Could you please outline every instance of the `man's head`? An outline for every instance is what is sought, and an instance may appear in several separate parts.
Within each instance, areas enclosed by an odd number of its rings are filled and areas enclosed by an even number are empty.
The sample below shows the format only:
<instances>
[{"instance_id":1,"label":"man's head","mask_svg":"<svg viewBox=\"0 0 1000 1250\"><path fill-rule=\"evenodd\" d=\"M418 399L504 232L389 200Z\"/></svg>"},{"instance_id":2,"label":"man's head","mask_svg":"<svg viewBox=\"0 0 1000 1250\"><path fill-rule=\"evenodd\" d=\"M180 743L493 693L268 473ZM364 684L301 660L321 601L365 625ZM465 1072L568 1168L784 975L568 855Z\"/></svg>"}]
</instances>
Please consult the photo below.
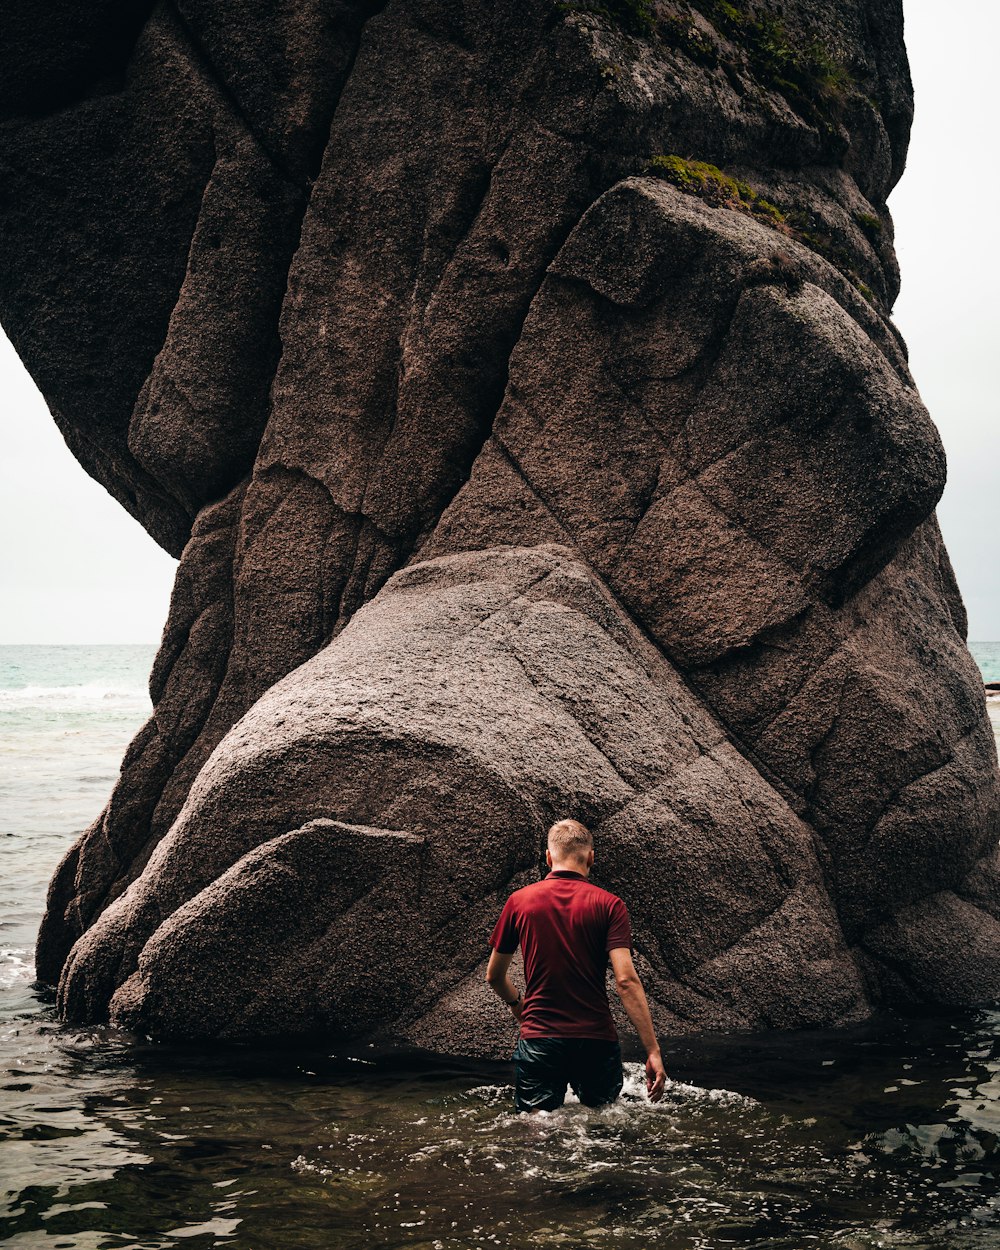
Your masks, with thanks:
<instances>
[{"instance_id":1,"label":"man's head","mask_svg":"<svg viewBox=\"0 0 1000 1250\"><path fill-rule=\"evenodd\" d=\"M572 819L564 819L557 822L549 829L546 856L546 862L551 869L575 871L587 875L594 861L593 839L589 830L581 823Z\"/></svg>"}]
</instances>

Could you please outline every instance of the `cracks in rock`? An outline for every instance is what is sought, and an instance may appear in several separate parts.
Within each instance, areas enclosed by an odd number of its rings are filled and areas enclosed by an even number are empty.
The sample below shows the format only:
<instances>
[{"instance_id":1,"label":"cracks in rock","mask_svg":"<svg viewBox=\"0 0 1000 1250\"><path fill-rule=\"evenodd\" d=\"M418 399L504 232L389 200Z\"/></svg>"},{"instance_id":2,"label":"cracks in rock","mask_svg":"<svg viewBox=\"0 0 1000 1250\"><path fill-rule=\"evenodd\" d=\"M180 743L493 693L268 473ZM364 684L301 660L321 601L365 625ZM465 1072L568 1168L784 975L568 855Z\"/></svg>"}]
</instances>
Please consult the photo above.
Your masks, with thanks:
<instances>
[{"instance_id":1,"label":"cracks in rock","mask_svg":"<svg viewBox=\"0 0 1000 1250\"><path fill-rule=\"evenodd\" d=\"M863 936L848 948L852 956L871 997L873 991L880 1001L885 1001L891 996L886 993L885 977L879 973L879 966L885 968L898 979L909 993L913 1002L925 1002L926 998L915 981L911 965L901 959L882 952L877 953L866 946ZM861 952L861 961L855 952ZM873 984L873 973L876 979Z\"/></svg>"},{"instance_id":2,"label":"cracks in rock","mask_svg":"<svg viewBox=\"0 0 1000 1250\"><path fill-rule=\"evenodd\" d=\"M337 595L335 607L331 608L329 612L324 611L324 637L330 641L342 627L341 623L345 615L345 599L351 575L357 566L365 518L360 514L354 514L358 523L354 526L353 543L353 550L347 561L347 571L343 577ZM332 531L327 540L328 546L332 536ZM366 574L370 571L370 557ZM351 519L346 513L344 519ZM324 609L326 601L324 594Z\"/></svg>"},{"instance_id":3,"label":"cracks in rock","mask_svg":"<svg viewBox=\"0 0 1000 1250\"><path fill-rule=\"evenodd\" d=\"M947 745L945 755L932 764L901 783L889 794L877 813L871 818L868 828L868 844L877 832L877 827L900 797L907 789L951 765L955 760L963 743L964 743L982 728L978 724L971 727L957 739ZM938 886L939 889L951 887Z\"/></svg>"},{"instance_id":4,"label":"cracks in rock","mask_svg":"<svg viewBox=\"0 0 1000 1250\"><path fill-rule=\"evenodd\" d=\"M607 817L605 821L627 815L631 807L647 800L656 801L656 796L663 787L678 780L693 769L698 767L706 757L725 775L725 766L718 758L716 746L706 752L696 743L699 749L698 757L665 774L646 790L638 792ZM754 836L757 848L770 866L776 879L784 890L785 900L801 883L794 874L793 865L780 857L779 849L771 843L771 839L756 832ZM755 824L773 830L768 818L762 818L742 793L736 792L740 807L748 814L748 825L752 828ZM815 836L814 831L803 822L804 829ZM822 866L817 855L817 862L822 875ZM723 739L724 744L728 745L728 739Z\"/></svg>"},{"instance_id":5,"label":"cracks in rock","mask_svg":"<svg viewBox=\"0 0 1000 1250\"><path fill-rule=\"evenodd\" d=\"M796 701L798 697L830 661L838 657L849 641L849 636L835 642L816 667L806 667L804 675L783 698L776 712L754 730L753 739L757 743ZM761 649L771 649L794 655L794 648L780 646L768 640L767 635L770 631L765 630L746 647L735 648L711 663L745 662L752 658L748 655L744 657L743 653ZM809 604L790 619L774 629L780 633L796 631L815 609L817 604ZM695 677L701 672L707 670L695 670Z\"/></svg>"},{"instance_id":6,"label":"cracks in rock","mask_svg":"<svg viewBox=\"0 0 1000 1250\"><path fill-rule=\"evenodd\" d=\"M530 591L548 579L551 575L551 570L546 569L520 588L506 601L502 605L488 610L486 614L464 632L463 637L468 638L488 625L490 621L500 614L509 611L517 605L536 602L529 598Z\"/></svg>"},{"instance_id":7,"label":"cracks in rock","mask_svg":"<svg viewBox=\"0 0 1000 1250\"><path fill-rule=\"evenodd\" d=\"M106 825L106 814L103 814L94 827L92 836L98 838L108 854L117 870L127 867L123 862L120 855L108 835ZM93 914L93 908L90 913Z\"/></svg>"},{"instance_id":8,"label":"cracks in rock","mask_svg":"<svg viewBox=\"0 0 1000 1250\"><path fill-rule=\"evenodd\" d=\"M351 47L341 75L341 80L320 130L324 137L323 143L319 145L316 155L310 163L307 178L307 190L311 193L312 186L319 174L329 141L330 131L344 91L351 80L366 27L371 20L380 15L389 3L389 0L364 0L358 6L359 22L350 29L351 39Z\"/></svg>"},{"instance_id":9,"label":"cracks in rock","mask_svg":"<svg viewBox=\"0 0 1000 1250\"><path fill-rule=\"evenodd\" d=\"M521 480L532 496L537 500L566 536L568 545L583 556L578 544L554 507L545 496L541 489L533 482L520 463L516 455L504 440L501 433L494 431L493 438L496 445L513 470ZM587 559L588 568L591 564Z\"/></svg>"},{"instance_id":10,"label":"cracks in rock","mask_svg":"<svg viewBox=\"0 0 1000 1250\"><path fill-rule=\"evenodd\" d=\"M915 979L912 960L907 960L904 956L874 949L868 944L872 935L888 924L899 924L899 914L929 903L943 895L950 895L959 902L965 904L987 920L993 928L999 925L998 917L975 902L948 886L936 887L894 909L885 916L866 926L861 932L852 950L859 949L865 958L876 964L882 964L898 977L916 1002L927 1002L932 1000Z\"/></svg>"},{"instance_id":11,"label":"cracks in rock","mask_svg":"<svg viewBox=\"0 0 1000 1250\"><path fill-rule=\"evenodd\" d=\"M795 703L798 697L812 681L818 677L829 664L839 658L862 631L869 627L871 619L878 615L886 601L893 593L891 587L878 585L874 580L862 590L869 596L874 592L875 599L831 640L829 647L814 666L807 669L804 676L782 699L780 706L754 733L754 741L759 741ZM811 615L822 612L826 626L833 626L835 617L839 618L843 616L820 599L807 606L787 621L764 632L746 645L730 649L706 664L691 670L695 681L704 673L710 677L723 675L713 671L716 666L745 663L753 659L752 652L763 647L795 654L794 647L783 647L771 642L769 635L774 634L780 637L793 631Z\"/></svg>"},{"instance_id":12,"label":"cracks in rock","mask_svg":"<svg viewBox=\"0 0 1000 1250\"><path fill-rule=\"evenodd\" d=\"M184 625L168 634L167 629L170 614L168 609L168 619L160 647L154 660L149 680L149 693L153 708L151 719L156 723L158 706L164 695L175 666L187 647L192 632L209 608L208 603L192 614L188 614ZM168 644L170 648L169 658L166 651ZM180 576L180 568L174 579Z\"/></svg>"},{"instance_id":13,"label":"cracks in rock","mask_svg":"<svg viewBox=\"0 0 1000 1250\"><path fill-rule=\"evenodd\" d=\"M210 91L223 105L224 109L236 122L240 130L249 137L278 177L304 196L309 192L309 182L295 177L278 153L274 152L253 126L235 94L226 81L225 76L216 69L205 46L182 11L178 0L166 0L166 4L179 32L189 49L191 61Z\"/></svg>"},{"instance_id":14,"label":"cracks in rock","mask_svg":"<svg viewBox=\"0 0 1000 1250\"><path fill-rule=\"evenodd\" d=\"M334 511L346 519L366 525L388 546L394 546L396 542L364 509L347 509L336 499L330 486L322 477L298 465L291 465L275 462L261 469L257 474L257 480L264 481L282 475L298 479L318 486ZM284 503L282 498L270 513L265 514L262 525L258 527L258 532L263 529L267 522Z\"/></svg>"},{"instance_id":15,"label":"cracks in rock","mask_svg":"<svg viewBox=\"0 0 1000 1250\"><path fill-rule=\"evenodd\" d=\"M497 170L509 150L512 141L509 135L503 143L497 156L492 164L486 161L474 163L462 189L471 201L462 215L464 219L459 231L450 242L450 254L443 265L427 298L422 304L411 300L411 307L420 307L423 313L434 304L436 296L458 254L478 223L490 193ZM426 221L424 247L417 267L414 288L418 285L422 266L428 255ZM461 192L455 197L461 199Z\"/></svg>"},{"instance_id":16,"label":"cracks in rock","mask_svg":"<svg viewBox=\"0 0 1000 1250\"><path fill-rule=\"evenodd\" d=\"M837 709L827 728L809 751L809 765L814 777L813 783L802 792L801 797L808 810L822 816L829 825L843 834L847 833L846 827L829 806L818 798L819 774L817 759L824 746L835 736L842 718L843 706L852 676L846 673L838 690ZM841 660L857 634L867 627L868 622L867 618L856 620L848 631L839 637L817 666L808 669L803 678L784 699L780 707L756 732L753 740L757 744L768 732L795 704L799 697L812 682L822 679L824 671ZM946 753L933 764L909 777L890 792L876 813L866 819L867 837L869 841L874 834L876 827L907 788L953 762L962 743L980 730L978 724L972 724L960 737L946 747ZM691 675L696 682L700 674L696 670Z\"/></svg>"},{"instance_id":17,"label":"cracks in rock","mask_svg":"<svg viewBox=\"0 0 1000 1250\"><path fill-rule=\"evenodd\" d=\"M810 603L781 623L765 628L747 643L733 646L711 660L688 668L692 681L724 677L724 667L753 664L763 651L774 651L793 656L797 653L793 646L782 645L786 639L800 629L819 605ZM807 669L804 676L796 683L775 712L754 730L754 741L758 741L788 708L820 669ZM822 659L821 666L837 652L842 643L838 640Z\"/></svg>"},{"instance_id":18,"label":"cracks in rock","mask_svg":"<svg viewBox=\"0 0 1000 1250\"><path fill-rule=\"evenodd\" d=\"M428 507L417 500L412 521L392 544L398 567L416 558L434 531L442 516L468 481L477 460L492 435L509 386L510 360L520 340L534 300L546 279L548 266L580 219L593 203L593 198L550 238L545 258L538 263L536 279L519 298L520 308L503 335L502 365L495 380L485 393L480 392L477 406L480 411L468 436L469 445L462 451L456 483ZM382 446L377 464L368 471L362 498L368 499L376 467L383 463L392 431L390 427ZM494 165L483 195L461 239L467 238L474 226L488 197L496 169ZM434 291L440 288L441 283L455 261L461 240L453 248ZM434 301L433 291L425 303L425 308ZM398 401L398 387L392 398L393 407Z\"/></svg>"},{"instance_id":19,"label":"cracks in rock","mask_svg":"<svg viewBox=\"0 0 1000 1250\"><path fill-rule=\"evenodd\" d=\"M776 905L757 919L745 930L738 936L723 946L712 956L700 961L688 972L688 976L693 976L744 943L771 921L786 905L795 892L794 888L788 890ZM702 986L700 992L714 998L713 992Z\"/></svg>"},{"instance_id":20,"label":"cracks in rock","mask_svg":"<svg viewBox=\"0 0 1000 1250\"><path fill-rule=\"evenodd\" d=\"M665 648L639 617L631 612L610 584L596 568L574 540L570 537L569 544L591 571L592 575L624 617L631 622L655 653L666 661L673 673L698 707L703 706L703 699L685 672L674 664ZM773 771L757 754L753 747L730 726L725 726L724 738L789 806L793 813L797 811L801 798L792 787ZM526 487L565 533L569 534L557 510L529 477L510 448L495 434L494 439ZM832 906L832 898L823 863L817 859ZM811 829L813 836L819 837L815 830ZM710 709L714 721L717 715Z\"/></svg>"},{"instance_id":21,"label":"cracks in rock","mask_svg":"<svg viewBox=\"0 0 1000 1250\"><path fill-rule=\"evenodd\" d=\"M652 435L655 441L664 448L666 458L673 467L681 471L681 463L677 458L669 440L651 419L642 404L636 401L622 382L614 374L606 364L602 364L602 372L619 392L633 415ZM689 370L683 370L673 380L677 380ZM662 473L662 468L658 471Z\"/></svg>"},{"instance_id":22,"label":"cracks in rock","mask_svg":"<svg viewBox=\"0 0 1000 1250\"><path fill-rule=\"evenodd\" d=\"M222 74L217 71L207 51L180 8L178 0L168 0L164 13L184 58L189 62L224 115L234 122L238 130L249 138L277 177L296 194L292 212L297 221L291 223L283 289L287 293L288 275L300 245L302 229L313 183L323 152L320 148L314 167L305 178L297 178L278 153L273 150L254 127ZM335 97L331 102L325 124L317 128L327 135L343 91L351 76L365 24L385 6L381 2L367 5L367 13L351 32L353 43ZM276 319L275 326L276 356L272 378L278 374L282 345ZM154 365L144 384L148 385L164 348L169 340L169 318L166 334L154 359ZM202 191L202 206L219 164L217 149L215 162ZM189 245L185 274L178 296L183 289L191 263L191 250L197 230L197 221ZM176 493L151 478L172 503ZM265 428L270 404L265 394L261 434ZM193 518L189 505L178 499L190 523ZM194 410L199 411L190 396L181 391L183 397ZM136 508L128 508L144 525L147 519L139 517ZM200 506L213 504L218 499L207 499ZM213 123L213 144L215 140L215 128Z\"/></svg>"},{"instance_id":23,"label":"cracks in rock","mask_svg":"<svg viewBox=\"0 0 1000 1250\"><path fill-rule=\"evenodd\" d=\"M655 487L645 509L636 517L627 519L632 523L631 543L645 517L653 506L669 498L672 494L686 486L697 490L708 506L735 530L740 532L770 554L786 573L799 582L803 581L801 572L770 545L757 536L741 521L726 511L705 489L700 480L705 469L685 474L683 467L674 455L672 447L644 410L610 372L606 372L607 377L620 393L636 419L664 449L665 455L658 468L658 479L662 475L664 459L682 477L681 481L671 487L665 495L657 499ZM508 455L519 475L532 490L564 531L568 532L558 513L530 480L508 444L504 443L500 434L495 433L494 437ZM614 576L627 556L621 551L607 566L607 576ZM798 615L806 609L800 608L790 615ZM753 646L754 637L742 645ZM769 623L764 629L775 629L774 623ZM578 539L572 542L583 548ZM734 454L737 448L726 454Z\"/></svg>"},{"instance_id":24,"label":"cracks in rock","mask_svg":"<svg viewBox=\"0 0 1000 1250\"><path fill-rule=\"evenodd\" d=\"M370 541L363 565L359 563L362 540L375 538L381 541L389 553L389 566L376 573L377 591L400 565L397 545L382 537L382 532L375 523L363 516L357 528L354 545L354 551L337 598L336 615L331 614L331 621L327 635L327 642L343 630L355 612L375 596L367 593L379 550L377 542ZM351 599L356 600L352 607Z\"/></svg>"},{"instance_id":25,"label":"cracks in rock","mask_svg":"<svg viewBox=\"0 0 1000 1250\"><path fill-rule=\"evenodd\" d=\"M555 700L569 716L582 736L606 764L625 789L631 792L631 798L626 803L631 802L642 796L637 790L634 783L629 781L620 771L617 764L611 758L589 730L576 716L565 700L556 695ZM553 702L553 696L550 692L547 696L519 655L511 651L510 655L528 680L529 684L534 688L543 702ZM602 819L602 823L612 815L617 813L612 813Z\"/></svg>"},{"instance_id":26,"label":"cracks in rock","mask_svg":"<svg viewBox=\"0 0 1000 1250\"><path fill-rule=\"evenodd\" d=\"M456 484L430 511L430 515L422 523L418 520L415 532L409 542L408 559L417 556L445 512L469 479L476 461L493 432L508 389L511 358L521 338L533 302L545 280L547 265L541 267L534 284L524 296L521 310L515 317L504 337L507 343L503 363L493 384L482 398L481 416L475 424L479 427L472 432L471 444L462 455ZM575 223L562 233L550 251L549 260L556 254Z\"/></svg>"},{"instance_id":27,"label":"cracks in rock","mask_svg":"<svg viewBox=\"0 0 1000 1250\"><path fill-rule=\"evenodd\" d=\"M733 298L724 305L717 325L709 332L695 356L689 363L670 373L644 376L638 380L637 387L652 382L678 382L694 378L696 394L703 390L720 358L731 333L744 295L754 287L745 279ZM633 389L624 378L619 377L614 370L611 357L602 362L602 369L629 400L640 406L632 393ZM588 289L597 301L608 303L617 308L624 307L594 288L586 278L575 279ZM690 445L686 429L686 414L683 434L688 458L690 461Z\"/></svg>"},{"instance_id":28,"label":"cracks in rock","mask_svg":"<svg viewBox=\"0 0 1000 1250\"><path fill-rule=\"evenodd\" d=\"M266 482L282 477L299 480L319 488L333 513L348 523L352 531L353 550L345 562L338 585L327 585L324 560L331 543L339 540L334 521L330 520L325 538L319 548L320 564L318 590L322 605L322 632L324 646L343 629L353 612L347 609L347 592L358 585L359 559L362 541L366 535L375 539L393 554L394 562L399 560L399 541L379 526L363 508L349 510L337 500L330 485L320 476L298 465L273 463L258 472L257 481ZM378 550L373 545L369 550L361 588L361 602L365 603L364 589ZM269 521L286 502L282 497L262 518L257 530L258 536L264 532ZM335 593L336 603L331 604Z\"/></svg>"},{"instance_id":29,"label":"cracks in rock","mask_svg":"<svg viewBox=\"0 0 1000 1250\"><path fill-rule=\"evenodd\" d=\"M234 95L214 68L205 50L178 8L175 0L171 0L172 14L179 38L190 49L190 58L213 93L221 100L226 113L235 119L239 126L252 140L270 165L284 182L302 193L298 230L289 251L288 263L285 269L285 286L287 291L287 276L299 247L302 226L308 204L306 196L311 184L302 185L293 176L284 163L253 128ZM222 675L215 688L215 694L199 729L175 758L164 784L159 791L159 801L150 816L150 827L156 824L157 812L171 779L198 747L206 728L210 724L226 682L226 671ZM330 111L331 119L335 112L344 86L350 78L364 26L363 22L356 33L353 51L337 96ZM397 546L372 519L360 512L357 523L370 526L372 531L396 552ZM352 516L337 505L325 483L315 477L311 479L323 488L334 507L346 517ZM152 835L143 846L148 849L159 841L159 835ZM219 161L218 156L202 193L202 200ZM280 366L280 352L281 340L278 336L279 358L275 368L275 374ZM343 617L343 602L338 607L338 617ZM183 642L176 658L182 660ZM232 579L230 579L231 607L232 603ZM230 638L230 655L232 644L232 632ZM380 5L369 16L380 10ZM135 512L135 507L128 509ZM359 527L358 542L361 532Z\"/></svg>"},{"instance_id":30,"label":"cracks in rock","mask_svg":"<svg viewBox=\"0 0 1000 1250\"><path fill-rule=\"evenodd\" d=\"M864 550L872 533L878 533L885 547L882 522L861 537L839 566L826 570L805 562L796 562L778 551L771 540L749 520L734 516L704 484L704 479L720 466L750 449L765 444L801 418L801 413L791 408L777 420L751 433L706 462L694 465L691 449L690 424L696 405L692 402L684 408L679 436L684 443L684 459L677 459L671 446L661 435L659 440L667 447L671 462L684 480L671 490L686 484L695 487L709 506L716 511L732 526L769 553L795 579L814 602L823 602L834 608L840 606L833 598L846 599L857 593L893 558L898 547L883 552L883 557L868 557L866 575L856 584L834 596L831 587L845 571L865 562ZM744 285L737 300L733 303L722 328L709 341L694 362L673 374L665 375L664 380L679 381L688 376L697 377L695 395L700 394L711 380L713 369L721 356L735 320L743 294L753 287ZM602 371L621 393L635 415L654 433L658 432L629 386L605 363ZM927 518L921 518L900 536L906 538ZM751 638L744 646L752 646L755 640ZM641 514L636 522L636 529L643 518ZM792 618L799 616L804 609L799 609Z\"/></svg>"},{"instance_id":31,"label":"cracks in rock","mask_svg":"<svg viewBox=\"0 0 1000 1250\"><path fill-rule=\"evenodd\" d=\"M842 677L838 690L835 710L826 728L817 741L812 744L808 753L808 763L813 779L803 792L802 797L808 808L816 807L823 811L823 805L817 803L816 798L821 782L820 770L817 764L818 756L836 733L839 727L848 688L852 683L852 676L849 672Z\"/></svg>"},{"instance_id":32,"label":"cracks in rock","mask_svg":"<svg viewBox=\"0 0 1000 1250\"><path fill-rule=\"evenodd\" d=\"M177 663L181 660L194 627L209 609L222 603L227 610L228 633L225 640L226 658L222 668L222 676L207 710L204 723L210 717L221 688L232 647L235 613L234 574L234 561L239 535L239 512L223 527L227 534L223 541L227 554L227 569L224 577L225 593L223 597L213 599L201 609L187 625L183 639L170 666L160 677L164 690ZM233 488L229 495L241 511L249 479L245 479ZM219 539L219 528L204 537L205 542ZM196 586L192 585L192 595L196 595Z\"/></svg>"},{"instance_id":33,"label":"cracks in rock","mask_svg":"<svg viewBox=\"0 0 1000 1250\"><path fill-rule=\"evenodd\" d=\"M479 435L467 456L467 465L463 480L437 508L435 516L425 528L425 533L429 533L462 485L477 457L488 439L507 388L510 356L520 338L523 325L535 296L546 276L542 265L537 282L523 295L523 313L508 330L509 346L505 355L506 366L499 377L486 407L489 416L481 422ZM286 182L297 185L285 165L254 130L235 97L215 70L204 49L179 10L174 6L175 17L192 50L192 57L211 86L223 98L228 111L255 142L271 165ZM352 561L356 564L363 526L371 526L371 532L381 539L399 560L407 541L395 542L362 510L353 514L337 505L325 484L320 479L313 477L324 489L338 512L356 523L355 554ZM549 256L556 254L581 213L577 218L565 225L561 234L550 243ZM423 536L418 532L409 539L412 554L419 552ZM345 617L343 596L348 582L345 577L337 612L339 622ZM204 723L209 723L225 679L224 676ZM481 201L463 237L467 237L482 206ZM297 249L297 243L291 250L289 266ZM189 755L186 751L180 763ZM303 472L304 478L313 476Z\"/></svg>"},{"instance_id":34,"label":"cracks in rock","mask_svg":"<svg viewBox=\"0 0 1000 1250\"><path fill-rule=\"evenodd\" d=\"M770 437L795 420L798 414L792 411L779 421L761 431L752 434L704 464L693 467L689 426L693 413L691 404L685 409L679 434L684 444L684 460L678 459L672 445L649 416L643 404L634 395L632 390L607 362L602 362L602 373L618 391L634 416L665 449L667 459L682 480L670 489L662 499L686 485L696 488L706 503L730 525L770 554L805 590L815 578L809 571L798 566L777 551L773 545L744 521L731 514L705 487L702 480L709 472L730 458ZM728 307L721 324L708 338L694 361L672 374L664 375L666 381L681 381L688 377L696 378L695 395L699 394L708 383L729 338L744 294L751 287L745 284ZM654 492L646 507L633 522L633 538L649 509L657 500ZM574 279L600 300L607 300L584 279ZM791 615L798 616L807 609L798 609ZM743 646L752 646L756 638L751 638ZM772 623L763 629L776 628Z\"/></svg>"},{"instance_id":35,"label":"cracks in rock","mask_svg":"<svg viewBox=\"0 0 1000 1250\"><path fill-rule=\"evenodd\" d=\"M258 471L256 480L262 483L284 478L301 481L319 488L331 512L349 524L350 536L338 532L335 520L331 519L326 527L326 536L317 548L318 567L316 588L321 604L321 641L317 651L329 643L347 624L354 611L373 596L366 595L367 582L381 546L391 555L393 565L400 565L400 541L378 525L363 509L349 509L339 502L323 477L300 466L273 463ZM353 545L338 578L331 578L327 568L327 555L333 543L335 548L346 536ZM283 496L270 509L259 516L255 534L258 539L272 518L286 504ZM370 541L364 570L359 564L362 544L367 536ZM359 601L352 609L349 603L349 596ZM391 568L382 581L391 575Z\"/></svg>"},{"instance_id":36,"label":"cracks in rock","mask_svg":"<svg viewBox=\"0 0 1000 1250\"><path fill-rule=\"evenodd\" d=\"M204 416L204 409L199 408L194 400L162 363L162 353L170 341L169 324L167 334L154 362L151 371L138 395L129 420L128 432L129 450L139 465L145 470L152 473L140 451L133 450L132 443L133 434L140 416L145 417L143 424L148 424L151 417L155 420L148 405L141 407L144 395L154 378L160 383L169 387L175 399L185 411L185 415ZM170 479L163 483L163 489L174 501L192 525L201 506L184 487L183 478L180 483ZM184 421L186 434L193 442L197 437L195 423ZM209 184L214 174L214 166L213 173L209 175ZM190 249L188 263L190 266Z\"/></svg>"}]
</instances>

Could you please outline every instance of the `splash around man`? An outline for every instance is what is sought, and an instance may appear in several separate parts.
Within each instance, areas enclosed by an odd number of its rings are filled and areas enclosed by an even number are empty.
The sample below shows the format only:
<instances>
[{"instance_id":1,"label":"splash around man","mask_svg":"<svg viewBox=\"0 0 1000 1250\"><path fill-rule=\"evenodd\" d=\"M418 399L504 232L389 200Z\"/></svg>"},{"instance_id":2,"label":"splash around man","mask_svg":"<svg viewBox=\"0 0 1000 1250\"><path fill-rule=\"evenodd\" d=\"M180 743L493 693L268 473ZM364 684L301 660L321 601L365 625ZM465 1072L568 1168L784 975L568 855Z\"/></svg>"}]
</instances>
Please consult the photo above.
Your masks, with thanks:
<instances>
[{"instance_id":1,"label":"splash around man","mask_svg":"<svg viewBox=\"0 0 1000 1250\"><path fill-rule=\"evenodd\" d=\"M546 862L551 870L544 879L514 892L506 902L489 942L492 948L486 974L487 983L510 1008L520 1024L520 1037L513 1056L515 1071L515 1105L518 1111L552 1110L563 1104L568 1083L585 1106L599 1106L615 1101L623 1085L620 1048L605 989L605 972L610 958L617 991L647 1053L645 1068L648 1098L655 1103L662 1097L666 1076L646 997L632 960L631 925L624 901L587 880L594 861L593 839L586 826L567 818L549 829ZM508 969L519 944L522 948L525 988L523 997L509 980Z\"/></svg>"}]
</instances>

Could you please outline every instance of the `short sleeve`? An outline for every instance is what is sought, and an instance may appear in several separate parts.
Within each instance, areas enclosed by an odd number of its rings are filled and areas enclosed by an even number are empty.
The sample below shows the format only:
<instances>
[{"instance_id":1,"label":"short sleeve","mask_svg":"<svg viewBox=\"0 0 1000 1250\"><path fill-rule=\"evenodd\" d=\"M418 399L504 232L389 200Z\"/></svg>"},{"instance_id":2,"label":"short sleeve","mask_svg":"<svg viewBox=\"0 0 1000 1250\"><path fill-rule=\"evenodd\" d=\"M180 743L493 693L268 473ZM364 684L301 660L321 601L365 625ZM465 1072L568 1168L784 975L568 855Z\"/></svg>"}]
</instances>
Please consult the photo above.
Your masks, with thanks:
<instances>
[{"instance_id":1,"label":"short sleeve","mask_svg":"<svg viewBox=\"0 0 1000 1250\"><path fill-rule=\"evenodd\" d=\"M606 948L608 952L617 948L625 948L632 949L632 933L630 919L625 903L615 895L612 900L609 907L609 921L607 935Z\"/></svg>"},{"instance_id":2,"label":"short sleeve","mask_svg":"<svg viewBox=\"0 0 1000 1250\"><path fill-rule=\"evenodd\" d=\"M520 942L516 927L516 910L513 903L513 895L507 900L494 929L490 939L490 944L499 954L514 954Z\"/></svg>"}]
</instances>

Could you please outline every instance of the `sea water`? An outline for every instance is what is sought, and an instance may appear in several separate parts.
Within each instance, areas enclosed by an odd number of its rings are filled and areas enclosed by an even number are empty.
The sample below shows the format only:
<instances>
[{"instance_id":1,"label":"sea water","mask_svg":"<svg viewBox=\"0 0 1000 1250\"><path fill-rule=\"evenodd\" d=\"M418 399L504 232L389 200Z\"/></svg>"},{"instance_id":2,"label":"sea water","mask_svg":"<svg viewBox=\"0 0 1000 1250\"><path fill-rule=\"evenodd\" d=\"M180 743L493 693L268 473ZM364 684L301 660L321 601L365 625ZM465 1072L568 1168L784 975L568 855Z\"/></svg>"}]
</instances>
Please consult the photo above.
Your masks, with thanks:
<instances>
[{"instance_id":1,"label":"sea water","mask_svg":"<svg viewBox=\"0 0 1000 1250\"><path fill-rule=\"evenodd\" d=\"M32 951L48 878L73 837L97 815L113 783L125 745L151 710L145 688L152 647L0 647L0 1189L0 1237L22 1248L232 1247L236 1250L351 1250L379 1246L431 1250L541 1246L715 1250L722 1247L995 1250L1000 1244L1000 1011L874 1020L852 1030L665 1039L669 1083L659 1106L645 1101L640 1065L629 1062L621 1102L599 1112L569 1100L561 1111L530 1117L512 1115L509 1066L449 1060L426 1054L279 1046L184 1047L159 1045L110 1029L61 1026L44 989L33 983ZM972 644L986 680L1000 680L1000 644ZM1000 734L1000 698L987 703Z\"/></svg>"}]
</instances>

